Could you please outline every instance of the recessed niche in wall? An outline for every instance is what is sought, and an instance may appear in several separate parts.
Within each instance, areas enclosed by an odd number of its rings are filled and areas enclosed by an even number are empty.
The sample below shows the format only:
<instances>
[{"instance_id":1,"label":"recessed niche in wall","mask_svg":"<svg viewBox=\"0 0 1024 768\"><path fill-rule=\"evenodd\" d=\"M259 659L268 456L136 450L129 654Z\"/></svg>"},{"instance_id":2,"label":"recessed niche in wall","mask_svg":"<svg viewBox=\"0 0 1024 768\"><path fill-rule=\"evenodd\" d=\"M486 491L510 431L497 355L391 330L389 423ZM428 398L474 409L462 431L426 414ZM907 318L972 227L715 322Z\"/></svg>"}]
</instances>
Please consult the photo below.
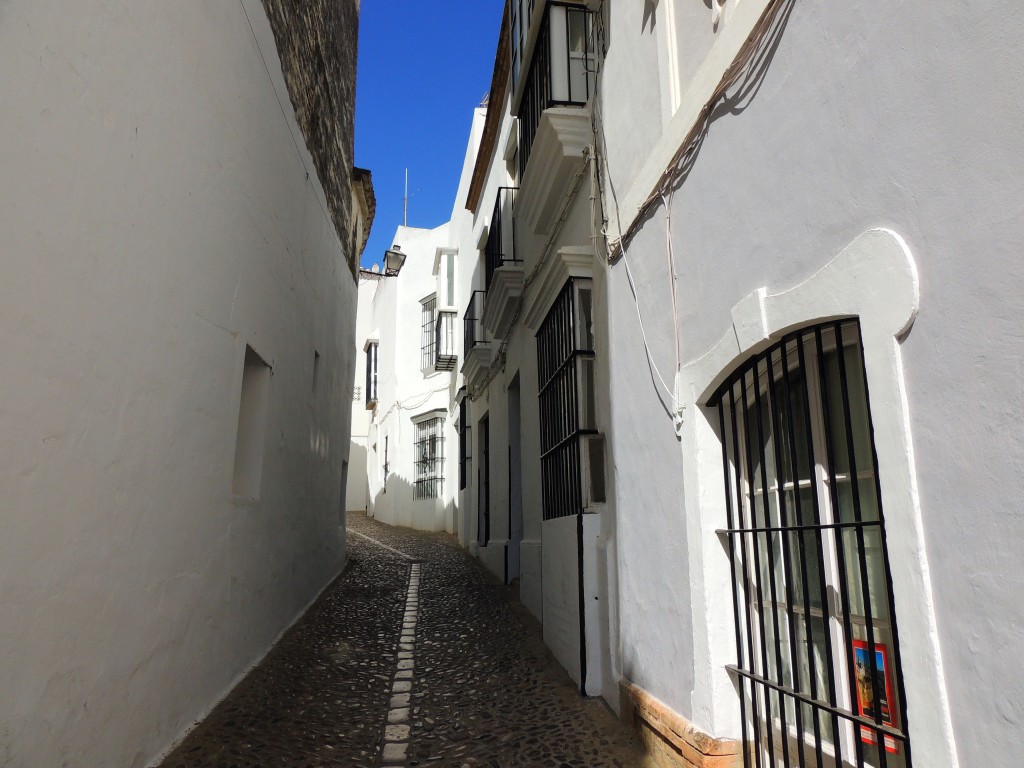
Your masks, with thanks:
<instances>
[{"instance_id":1,"label":"recessed niche in wall","mask_svg":"<svg viewBox=\"0 0 1024 768\"><path fill-rule=\"evenodd\" d=\"M233 482L233 491L235 495L255 500L259 498L268 404L271 368L251 347L246 346L235 451Z\"/></svg>"}]
</instances>

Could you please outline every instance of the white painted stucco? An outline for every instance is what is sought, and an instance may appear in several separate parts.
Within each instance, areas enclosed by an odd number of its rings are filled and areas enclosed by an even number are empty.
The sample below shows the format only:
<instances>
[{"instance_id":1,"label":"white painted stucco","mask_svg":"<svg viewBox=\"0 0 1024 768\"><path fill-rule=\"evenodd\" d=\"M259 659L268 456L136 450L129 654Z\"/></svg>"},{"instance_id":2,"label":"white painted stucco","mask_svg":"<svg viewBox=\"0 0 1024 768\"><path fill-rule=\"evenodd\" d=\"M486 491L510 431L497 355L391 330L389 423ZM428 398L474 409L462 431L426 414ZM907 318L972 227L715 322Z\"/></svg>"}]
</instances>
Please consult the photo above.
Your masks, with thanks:
<instances>
[{"instance_id":1,"label":"white painted stucco","mask_svg":"<svg viewBox=\"0 0 1024 768\"><path fill-rule=\"evenodd\" d=\"M369 337L378 341L378 398L376 407L371 413L367 439L376 465L370 472L368 491L372 515L382 522L425 530L454 532L454 496L457 483L457 444L450 407L454 394L452 372L421 369L421 344L422 300L436 294L440 300L439 278L433 271L437 249L448 246L448 228L447 224L434 229L399 227L392 241L408 256L398 276L378 278L371 300L359 306L360 323L369 329L367 339L355 339L361 350ZM434 499L414 499L414 446L416 417L436 411L445 417L444 482L441 497ZM387 446L388 476L384 478L385 442ZM363 312L370 318L367 322L362 319ZM446 308L439 300L438 309Z\"/></svg>"},{"instance_id":2,"label":"white painted stucco","mask_svg":"<svg viewBox=\"0 0 1024 768\"><path fill-rule=\"evenodd\" d=\"M608 502L585 517L584 586L587 653L600 671L599 692L614 708L619 678L628 678L713 737L739 736L739 701L724 666L731 663L733 620L727 558L715 530L723 526L720 444L703 411L710 389L781 332L829 318L855 316L861 321L907 693L908 729L917 765L1012 765L1021 749L1024 675L1012 661L1024 612L1021 525L1013 505L1023 481L1021 307L1023 221L1016 203L1024 191L1019 172L1024 71L1014 35L1024 12L1008 0L943 8L917 1L889 5L712 0L708 3L588 3L605 15L606 55L600 64L595 95L586 109L558 107L544 114L516 206L516 246L523 263L524 304L506 339L491 342L493 366L469 407L474 461L467 488L457 495L456 526L461 541L499 578L504 574L508 534L510 425L509 386L518 375L524 521L519 553L519 597L544 624L545 638L562 664L580 681L576 521L541 521L535 332L570 269L546 264L593 252L599 427L607 439ZM485 114L477 109L447 239L458 252L460 317L472 289L483 287L482 247L498 187L515 183L510 140L516 129L506 100L501 116L475 212L463 210ZM718 104L708 102L767 9L779 8L762 54ZM475 430L484 414L490 420L491 540L478 531L479 443ZM689 136L704 136L676 185L651 198ZM608 264L602 229L612 239L614 263Z\"/></svg>"},{"instance_id":3,"label":"white painted stucco","mask_svg":"<svg viewBox=\"0 0 1024 768\"><path fill-rule=\"evenodd\" d=\"M902 378L894 391L872 381L870 396L883 484L916 487L919 516L906 516L892 495L885 503L890 549L915 764L1012 766L1019 760L1024 682L1019 665L1007 664L1023 617L1020 518L1013 509L1024 467L1024 441L1018 428L1022 410L1020 310L1022 219L1013 201L1021 198L1019 109L1024 71L1012 34L1022 20L1019 5L969 3L937 10L932 4L913 2L885 6L857 2L837 4L788 3L778 42L743 98L716 113L691 171L669 203L683 362L702 357L733 323L733 308L761 286L774 293L806 282L863 233L883 227L897 234L916 261L921 303L911 331L881 348ZM731 687L721 669L730 653L700 638L732 629L732 615L720 575L687 558L721 544L707 540L715 506L695 497L686 462L722 459L688 453L685 433L701 420L690 408L685 415L683 451L673 441L670 399L650 377L623 261L610 268L610 319L616 363L612 373L617 492L623 512L619 530L624 673L715 736L736 735L727 712L714 713L715 696ZM630 189L671 131L667 128L632 159L618 145L636 130L636 115L615 109L620 100L662 87L655 76L639 76L632 63L649 55L619 43L641 24L641 10L616 3L624 19L613 31L603 79L602 108L611 176L617 183L625 227ZM666 253L666 207L658 204L642 222L626 249L652 355L663 372L673 373L675 357ZM900 306L898 285L880 273L862 282L877 306ZM748 0L739 0L712 34L709 13L704 33L723 41ZM903 448L881 457L894 429L904 429ZM647 471L641 475L623 464L621 456L640 456ZM842 301L857 292L837 285L827 291ZM900 535L899 524L916 519L921 528ZM635 46L658 47L657 30ZM869 323L871 311L845 308Z\"/></svg>"},{"instance_id":4,"label":"white painted stucco","mask_svg":"<svg viewBox=\"0 0 1024 768\"><path fill-rule=\"evenodd\" d=\"M338 527L343 459L347 459L356 290L344 247L325 212L324 196L290 107L269 25L260 3L54 2L11 0L0 5L0 259L0 339L6 383L0 405L0 483L4 497L0 556L0 764L12 766L146 766L204 714L263 653L340 569L345 555L343 530ZM258 503L231 495L245 345L251 346L271 368ZM319 382L313 392L314 351L320 354Z\"/></svg>"}]
</instances>

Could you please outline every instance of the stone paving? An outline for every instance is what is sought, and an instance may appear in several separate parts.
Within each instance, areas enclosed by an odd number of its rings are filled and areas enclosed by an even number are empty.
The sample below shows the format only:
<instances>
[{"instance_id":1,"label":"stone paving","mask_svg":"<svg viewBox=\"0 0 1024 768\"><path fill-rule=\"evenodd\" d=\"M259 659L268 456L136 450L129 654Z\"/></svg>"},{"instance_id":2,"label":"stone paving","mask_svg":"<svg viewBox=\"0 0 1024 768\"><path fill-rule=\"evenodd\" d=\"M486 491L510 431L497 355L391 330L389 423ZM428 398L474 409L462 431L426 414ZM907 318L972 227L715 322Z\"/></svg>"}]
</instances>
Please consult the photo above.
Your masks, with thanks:
<instances>
[{"instance_id":1,"label":"stone paving","mask_svg":"<svg viewBox=\"0 0 1024 768\"><path fill-rule=\"evenodd\" d=\"M361 515L348 516L349 565L344 573L260 664L163 762L161 768L240 768L252 766L350 766L354 768L410 766L603 768L641 766L644 756L624 725L599 700L585 700L542 643L539 627L504 587L491 580L476 562L456 546L453 537L385 526Z\"/></svg>"}]
</instances>

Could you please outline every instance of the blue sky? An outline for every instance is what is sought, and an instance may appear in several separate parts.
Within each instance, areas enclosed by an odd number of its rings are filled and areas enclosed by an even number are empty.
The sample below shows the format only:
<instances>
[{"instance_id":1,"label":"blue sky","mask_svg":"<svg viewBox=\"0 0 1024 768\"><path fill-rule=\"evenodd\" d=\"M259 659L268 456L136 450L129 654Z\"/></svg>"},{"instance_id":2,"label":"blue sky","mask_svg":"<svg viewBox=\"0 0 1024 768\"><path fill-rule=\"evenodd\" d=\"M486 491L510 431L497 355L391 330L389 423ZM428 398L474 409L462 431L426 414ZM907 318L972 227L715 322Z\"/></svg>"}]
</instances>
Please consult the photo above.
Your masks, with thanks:
<instances>
[{"instance_id":1,"label":"blue sky","mask_svg":"<svg viewBox=\"0 0 1024 768\"><path fill-rule=\"evenodd\" d=\"M377 201L376 218L362 260L364 267L380 261L401 222L405 167L409 168L409 226L430 228L442 224L450 218L474 109L488 93L502 12L502 0L434 0L429 2L406 0L362 0L361 11L356 106L356 165L371 170Z\"/></svg>"}]
</instances>

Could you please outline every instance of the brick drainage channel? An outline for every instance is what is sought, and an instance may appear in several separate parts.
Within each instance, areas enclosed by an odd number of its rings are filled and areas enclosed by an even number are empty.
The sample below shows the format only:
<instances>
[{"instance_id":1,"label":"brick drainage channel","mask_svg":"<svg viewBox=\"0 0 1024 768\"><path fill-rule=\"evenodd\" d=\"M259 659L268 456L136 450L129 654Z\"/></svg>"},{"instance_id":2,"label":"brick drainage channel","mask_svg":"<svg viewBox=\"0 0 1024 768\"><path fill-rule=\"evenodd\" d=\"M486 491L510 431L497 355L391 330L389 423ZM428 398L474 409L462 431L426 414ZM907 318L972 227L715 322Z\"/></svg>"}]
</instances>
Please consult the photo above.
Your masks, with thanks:
<instances>
[{"instance_id":1,"label":"brick drainage channel","mask_svg":"<svg viewBox=\"0 0 1024 768\"><path fill-rule=\"evenodd\" d=\"M645 759L631 733L598 700L585 700L542 643L539 627L505 587L495 583L474 560L457 547L453 537L384 526L362 515L350 515L348 530L349 565L343 574L255 669L229 695L162 763L162 768L239 768L251 766L348 766L367 768L406 766L461 766L588 768L641 766Z\"/></svg>"}]
</instances>

